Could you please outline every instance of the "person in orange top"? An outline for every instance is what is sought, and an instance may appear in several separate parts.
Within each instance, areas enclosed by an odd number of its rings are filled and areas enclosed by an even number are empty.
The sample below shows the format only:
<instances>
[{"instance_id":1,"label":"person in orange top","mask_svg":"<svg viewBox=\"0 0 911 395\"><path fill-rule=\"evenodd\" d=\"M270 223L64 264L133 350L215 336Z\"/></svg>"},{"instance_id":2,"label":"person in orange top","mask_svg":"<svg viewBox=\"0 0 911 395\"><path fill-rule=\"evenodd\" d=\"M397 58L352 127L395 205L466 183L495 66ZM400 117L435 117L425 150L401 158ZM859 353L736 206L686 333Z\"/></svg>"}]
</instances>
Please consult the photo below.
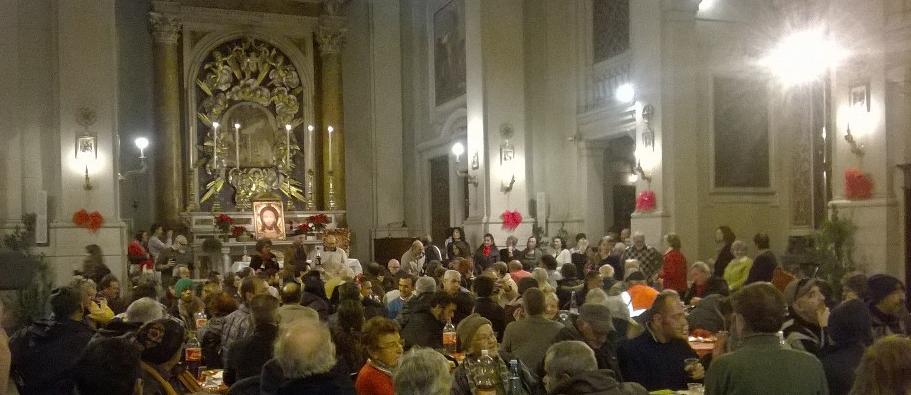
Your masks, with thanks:
<instances>
[{"instance_id":1,"label":"person in orange top","mask_svg":"<svg viewBox=\"0 0 911 395\"><path fill-rule=\"evenodd\" d=\"M673 289L681 295L685 294L687 287L687 262L685 256L680 252L681 244L679 236L674 233L670 233L665 236L664 240L668 247L663 257L663 264L660 276L662 280L663 289Z\"/></svg>"},{"instance_id":2,"label":"person in orange top","mask_svg":"<svg viewBox=\"0 0 911 395\"><path fill-rule=\"evenodd\" d=\"M392 378L393 372L403 354L403 341L399 334L399 325L394 321L384 317L378 316L370 319L363 325L363 343L370 357L360 370L355 384L355 388L358 395L393 395L394 391Z\"/></svg>"},{"instance_id":3,"label":"person in orange top","mask_svg":"<svg viewBox=\"0 0 911 395\"><path fill-rule=\"evenodd\" d=\"M627 292L629 293L632 305L634 310L650 309L652 305L657 297L659 292L653 288L648 286L644 274L640 271L634 271L628 276L626 280L628 284Z\"/></svg>"}]
</instances>

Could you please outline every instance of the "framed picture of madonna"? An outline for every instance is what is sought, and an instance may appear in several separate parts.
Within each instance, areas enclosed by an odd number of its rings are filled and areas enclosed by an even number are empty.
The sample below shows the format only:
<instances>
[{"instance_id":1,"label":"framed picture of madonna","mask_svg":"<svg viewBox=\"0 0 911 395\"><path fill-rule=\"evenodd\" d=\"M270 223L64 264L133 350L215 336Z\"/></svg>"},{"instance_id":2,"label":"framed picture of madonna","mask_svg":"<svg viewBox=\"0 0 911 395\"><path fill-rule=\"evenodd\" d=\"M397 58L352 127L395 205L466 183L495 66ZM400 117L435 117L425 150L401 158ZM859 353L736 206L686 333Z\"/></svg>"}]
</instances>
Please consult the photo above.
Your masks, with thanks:
<instances>
[{"instance_id":1,"label":"framed picture of madonna","mask_svg":"<svg viewBox=\"0 0 911 395\"><path fill-rule=\"evenodd\" d=\"M286 238L283 205L280 200L257 200L252 202L254 234L257 240L262 239L283 240Z\"/></svg>"}]
</instances>

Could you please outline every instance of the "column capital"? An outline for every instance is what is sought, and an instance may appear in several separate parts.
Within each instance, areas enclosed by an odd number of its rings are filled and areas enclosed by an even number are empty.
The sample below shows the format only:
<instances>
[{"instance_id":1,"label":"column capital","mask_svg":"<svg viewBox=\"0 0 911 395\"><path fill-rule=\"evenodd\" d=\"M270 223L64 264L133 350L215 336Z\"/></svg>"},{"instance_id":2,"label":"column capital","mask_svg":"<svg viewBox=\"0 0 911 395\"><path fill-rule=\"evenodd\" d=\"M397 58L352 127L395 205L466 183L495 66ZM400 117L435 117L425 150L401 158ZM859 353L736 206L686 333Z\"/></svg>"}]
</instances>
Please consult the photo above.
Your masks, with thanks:
<instances>
[{"instance_id":1,"label":"column capital","mask_svg":"<svg viewBox=\"0 0 911 395\"><path fill-rule=\"evenodd\" d=\"M345 17L325 15L319 18L319 22L316 33L316 38L319 45L320 53L324 55L329 54L336 54L340 52L345 42L347 29L345 26Z\"/></svg>"},{"instance_id":2,"label":"column capital","mask_svg":"<svg viewBox=\"0 0 911 395\"><path fill-rule=\"evenodd\" d=\"M155 43L168 44L175 44L177 43L182 25L177 17L171 16L156 12L149 12L150 29Z\"/></svg>"}]
</instances>

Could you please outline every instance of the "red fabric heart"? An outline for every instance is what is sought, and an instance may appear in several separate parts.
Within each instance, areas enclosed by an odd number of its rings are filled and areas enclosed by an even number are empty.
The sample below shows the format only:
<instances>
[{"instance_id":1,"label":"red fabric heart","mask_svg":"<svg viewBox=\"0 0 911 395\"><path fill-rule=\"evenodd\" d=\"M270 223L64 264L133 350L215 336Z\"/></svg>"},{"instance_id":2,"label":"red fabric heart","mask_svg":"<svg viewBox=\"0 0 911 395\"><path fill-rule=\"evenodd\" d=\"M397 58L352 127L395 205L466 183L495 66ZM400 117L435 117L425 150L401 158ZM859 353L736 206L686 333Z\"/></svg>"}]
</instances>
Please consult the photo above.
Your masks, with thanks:
<instances>
[{"instance_id":1,"label":"red fabric heart","mask_svg":"<svg viewBox=\"0 0 911 395\"><path fill-rule=\"evenodd\" d=\"M503 220L503 229L510 231L514 231L522 222L523 218L520 212L516 211L505 210L501 215L501 219Z\"/></svg>"},{"instance_id":2,"label":"red fabric heart","mask_svg":"<svg viewBox=\"0 0 911 395\"><path fill-rule=\"evenodd\" d=\"M653 211L656 207L656 196L654 191L650 190L644 190L637 195L636 202L636 212L648 212Z\"/></svg>"},{"instance_id":3,"label":"red fabric heart","mask_svg":"<svg viewBox=\"0 0 911 395\"><path fill-rule=\"evenodd\" d=\"M845 195L847 199L856 200L862 200L872 198L873 181L868 175L855 168L847 168L844 173L845 187Z\"/></svg>"}]
</instances>

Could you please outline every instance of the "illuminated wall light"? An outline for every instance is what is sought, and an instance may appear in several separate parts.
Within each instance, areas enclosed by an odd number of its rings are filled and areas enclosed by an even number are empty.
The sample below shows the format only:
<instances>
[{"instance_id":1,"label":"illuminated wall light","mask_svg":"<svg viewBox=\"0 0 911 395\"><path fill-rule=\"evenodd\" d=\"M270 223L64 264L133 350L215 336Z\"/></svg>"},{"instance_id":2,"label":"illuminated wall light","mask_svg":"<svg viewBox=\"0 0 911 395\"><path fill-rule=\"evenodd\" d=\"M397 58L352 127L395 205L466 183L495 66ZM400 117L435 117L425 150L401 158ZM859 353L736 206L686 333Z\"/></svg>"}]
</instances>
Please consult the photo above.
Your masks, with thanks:
<instances>
[{"instance_id":1,"label":"illuminated wall light","mask_svg":"<svg viewBox=\"0 0 911 395\"><path fill-rule=\"evenodd\" d=\"M632 103L635 99L635 89L633 85L629 83L625 83L618 86L614 92L614 96L617 101L621 103Z\"/></svg>"},{"instance_id":2,"label":"illuminated wall light","mask_svg":"<svg viewBox=\"0 0 911 395\"><path fill-rule=\"evenodd\" d=\"M829 68L836 66L846 55L845 51L831 39L821 29L813 29L794 33L783 38L759 63L768 68L784 85L798 85L813 81L826 73Z\"/></svg>"}]
</instances>

